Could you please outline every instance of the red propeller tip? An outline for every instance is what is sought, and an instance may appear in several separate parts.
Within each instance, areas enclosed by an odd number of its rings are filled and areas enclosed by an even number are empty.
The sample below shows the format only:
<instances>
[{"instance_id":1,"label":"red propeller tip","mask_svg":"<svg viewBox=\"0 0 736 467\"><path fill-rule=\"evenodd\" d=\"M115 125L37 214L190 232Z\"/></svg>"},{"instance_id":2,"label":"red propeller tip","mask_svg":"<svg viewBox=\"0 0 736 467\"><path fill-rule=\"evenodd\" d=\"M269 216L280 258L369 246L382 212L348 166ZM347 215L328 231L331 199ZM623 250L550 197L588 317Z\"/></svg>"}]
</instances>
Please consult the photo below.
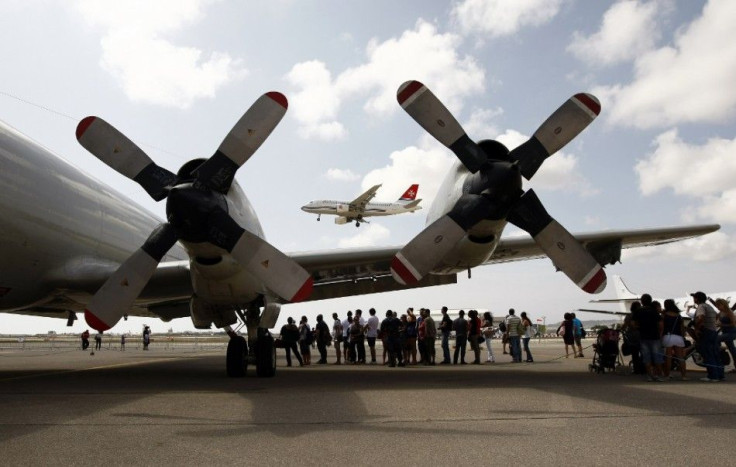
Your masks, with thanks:
<instances>
[{"instance_id":1,"label":"red propeller tip","mask_svg":"<svg viewBox=\"0 0 736 467\"><path fill-rule=\"evenodd\" d=\"M606 281L606 276L605 272L602 268L582 287L585 292L591 293L598 293L602 291L605 287Z\"/></svg>"},{"instance_id":2,"label":"red propeller tip","mask_svg":"<svg viewBox=\"0 0 736 467\"><path fill-rule=\"evenodd\" d=\"M98 318L91 312L85 308L84 316L85 314L85 320L89 326L101 332L105 331L110 329L110 326L109 326Z\"/></svg>"},{"instance_id":3,"label":"red propeller tip","mask_svg":"<svg viewBox=\"0 0 736 467\"><path fill-rule=\"evenodd\" d=\"M313 289L314 279L310 276L305 282L299 290L290 300L290 302L294 303L302 301L306 299L311 295Z\"/></svg>"},{"instance_id":4,"label":"red propeller tip","mask_svg":"<svg viewBox=\"0 0 736 467\"><path fill-rule=\"evenodd\" d=\"M407 81L399 90L397 94L397 101L401 106L407 99L413 95L419 90L425 86L419 81Z\"/></svg>"},{"instance_id":5,"label":"red propeller tip","mask_svg":"<svg viewBox=\"0 0 736 467\"><path fill-rule=\"evenodd\" d=\"M88 128L94 121L97 118L93 116L88 116L81 120L78 125L76 131L76 138L79 140Z\"/></svg>"},{"instance_id":6,"label":"red propeller tip","mask_svg":"<svg viewBox=\"0 0 736 467\"><path fill-rule=\"evenodd\" d=\"M406 266L399 258L395 256L392 260L391 264L391 268L392 272L403 280L404 284L408 285L418 282L418 278L415 277Z\"/></svg>"},{"instance_id":7,"label":"red propeller tip","mask_svg":"<svg viewBox=\"0 0 736 467\"><path fill-rule=\"evenodd\" d=\"M282 94L280 92L273 91L266 94L269 97L284 108L284 109L288 109L288 101L286 97Z\"/></svg>"},{"instance_id":8,"label":"red propeller tip","mask_svg":"<svg viewBox=\"0 0 736 467\"><path fill-rule=\"evenodd\" d=\"M600 102L593 96L589 94L584 93L580 93L573 96L584 105L592 112L596 115L596 116L600 114L601 108Z\"/></svg>"}]
</instances>

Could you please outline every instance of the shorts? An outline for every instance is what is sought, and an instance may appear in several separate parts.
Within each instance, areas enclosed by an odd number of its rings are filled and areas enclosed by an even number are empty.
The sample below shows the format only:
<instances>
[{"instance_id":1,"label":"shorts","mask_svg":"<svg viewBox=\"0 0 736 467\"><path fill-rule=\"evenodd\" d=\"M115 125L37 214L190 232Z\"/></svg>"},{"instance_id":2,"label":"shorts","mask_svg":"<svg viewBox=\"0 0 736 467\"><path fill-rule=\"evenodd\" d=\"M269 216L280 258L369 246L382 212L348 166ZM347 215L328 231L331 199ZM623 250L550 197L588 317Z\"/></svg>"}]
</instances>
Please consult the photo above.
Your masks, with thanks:
<instances>
[{"instance_id":1,"label":"shorts","mask_svg":"<svg viewBox=\"0 0 736 467\"><path fill-rule=\"evenodd\" d=\"M663 350L660 340L646 340L642 339L640 343L641 359L644 364L660 364L664 363Z\"/></svg>"},{"instance_id":2,"label":"shorts","mask_svg":"<svg viewBox=\"0 0 736 467\"><path fill-rule=\"evenodd\" d=\"M675 334L667 334L662 337L662 343L663 347L667 348L672 347L679 347L684 348L685 346L684 338L682 336Z\"/></svg>"},{"instance_id":3,"label":"shorts","mask_svg":"<svg viewBox=\"0 0 736 467\"><path fill-rule=\"evenodd\" d=\"M575 345L578 345L576 346L581 347L581 336L575 336L574 339Z\"/></svg>"},{"instance_id":4,"label":"shorts","mask_svg":"<svg viewBox=\"0 0 736 467\"><path fill-rule=\"evenodd\" d=\"M376 337L366 337L369 348L374 348L375 346L376 341Z\"/></svg>"}]
</instances>

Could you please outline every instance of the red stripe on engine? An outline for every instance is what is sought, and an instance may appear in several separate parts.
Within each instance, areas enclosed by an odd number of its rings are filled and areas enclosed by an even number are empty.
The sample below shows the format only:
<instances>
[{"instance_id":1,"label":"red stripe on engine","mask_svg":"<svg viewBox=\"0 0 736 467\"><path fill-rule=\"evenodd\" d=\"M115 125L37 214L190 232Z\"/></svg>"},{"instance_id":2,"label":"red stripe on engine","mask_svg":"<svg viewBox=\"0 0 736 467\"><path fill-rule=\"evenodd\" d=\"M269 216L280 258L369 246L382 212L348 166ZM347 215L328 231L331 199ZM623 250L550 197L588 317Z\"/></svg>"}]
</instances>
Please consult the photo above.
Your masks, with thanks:
<instances>
[{"instance_id":1,"label":"red stripe on engine","mask_svg":"<svg viewBox=\"0 0 736 467\"><path fill-rule=\"evenodd\" d=\"M415 81L411 81L397 96L398 103L401 105L404 102L416 92L424 86L421 82Z\"/></svg>"},{"instance_id":2,"label":"red stripe on engine","mask_svg":"<svg viewBox=\"0 0 736 467\"><path fill-rule=\"evenodd\" d=\"M419 281L414 276L399 259L396 255L392 260L391 265L391 269L400 277L404 280L405 284L413 284Z\"/></svg>"},{"instance_id":3,"label":"red stripe on engine","mask_svg":"<svg viewBox=\"0 0 736 467\"><path fill-rule=\"evenodd\" d=\"M583 290L589 293L595 293L601 285L606 279L605 271L601 268L588 282L584 287L583 285Z\"/></svg>"},{"instance_id":4,"label":"red stripe on engine","mask_svg":"<svg viewBox=\"0 0 736 467\"><path fill-rule=\"evenodd\" d=\"M286 97L282 94L278 92L274 91L265 94L280 105L285 109L288 109L288 101Z\"/></svg>"},{"instance_id":5,"label":"red stripe on engine","mask_svg":"<svg viewBox=\"0 0 736 467\"><path fill-rule=\"evenodd\" d=\"M308 298L312 294L314 279L310 276L305 282L299 290L290 300L290 302L294 303L302 301Z\"/></svg>"},{"instance_id":6,"label":"red stripe on engine","mask_svg":"<svg viewBox=\"0 0 736 467\"><path fill-rule=\"evenodd\" d=\"M79 140L88 128L94 121L97 118L93 116L88 116L81 120L78 125L76 131L76 138Z\"/></svg>"},{"instance_id":7,"label":"red stripe on engine","mask_svg":"<svg viewBox=\"0 0 736 467\"><path fill-rule=\"evenodd\" d=\"M583 93L575 94L575 98L577 99L587 107L594 113L597 115L599 115L601 108L601 104L587 94Z\"/></svg>"},{"instance_id":8,"label":"red stripe on engine","mask_svg":"<svg viewBox=\"0 0 736 467\"><path fill-rule=\"evenodd\" d=\"M84 316L85 314L85 319L89 326L99 331L105 331L110 329L110 326L105 323L98 318L91 312L85 308Z\"/></svg>"}]
</instances>

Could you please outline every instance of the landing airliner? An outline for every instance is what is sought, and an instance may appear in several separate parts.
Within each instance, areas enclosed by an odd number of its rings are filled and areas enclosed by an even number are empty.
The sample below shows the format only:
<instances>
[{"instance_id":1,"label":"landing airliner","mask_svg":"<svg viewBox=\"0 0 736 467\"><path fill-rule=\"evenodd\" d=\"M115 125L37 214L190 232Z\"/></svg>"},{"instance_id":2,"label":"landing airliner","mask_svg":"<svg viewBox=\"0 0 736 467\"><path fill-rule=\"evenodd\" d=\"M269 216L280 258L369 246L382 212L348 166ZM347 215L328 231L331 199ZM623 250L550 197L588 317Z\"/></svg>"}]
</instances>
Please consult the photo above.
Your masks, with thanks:
<instances>
[{"instance_id":1,"label":"landing airliner","mask_svg":"<svg viewBox=\"0 0 736 467\"><path fill-rule=\"evenodd\" d=\"M355 199L349 202L344 201L320 200L313 201L301 207L303 211L318 215L317 220L319 221L322 214L339 216L334 220L336 224L341 225L354 221L357 228L361 222L367 222L364 218L375 216L385 216L412 212L421 209L420 203L422 199L416 199L418 184L411 185L395 203L376 203L370 201L375 197L377 190L383 185L379 184L373 186Z\"/></svg>"},{"instance_id":2,"label":"landing airliner","mask_svg":"<svg viewBox=\"0 0 736 467\"><path fill-rule=\"evenodd\" d=\"M499 143L487 140L475 144L462 130L450 113L424 85L413 80L399 87L398 102L422 126L455 153L459 160L441 187L429 211L428 226L406 245L285 254L267 242L252 205L235 179L235 173L265 141L288 109L287 97L275 91L261 95L234 126L210 158L188 161L175 173L157 165L138 146L101 117L86 117L79 122L75 135L82 147L122 175L135 181L155 200L167 200L165 221L8 126L0 124L0 312L64 318L71 324L80 312L91 327L105 332L126 315L157 317L165 321L189 316L197 329L223 328L230 336L225 365L229 377L245 376L248 363L255 364L258 377L274 376L276 369L274 341L268 330L274 327L282 304L456 283L457 273L481 265L545 257L584 290L597 293L606 285L602 266L619 261L622 248L663 244L716 231L718 225L599 232L572 236L547 214L532 191L521 191L521 175L529 179L544 160L580 133L601 110L597 100L588 94L576 94L551 115L528 142L510 152ZM532 238L500 239L507 220L528 231ZM232 328L240 320L247 328L247 340Z\"/></svg>"}]
</instances>

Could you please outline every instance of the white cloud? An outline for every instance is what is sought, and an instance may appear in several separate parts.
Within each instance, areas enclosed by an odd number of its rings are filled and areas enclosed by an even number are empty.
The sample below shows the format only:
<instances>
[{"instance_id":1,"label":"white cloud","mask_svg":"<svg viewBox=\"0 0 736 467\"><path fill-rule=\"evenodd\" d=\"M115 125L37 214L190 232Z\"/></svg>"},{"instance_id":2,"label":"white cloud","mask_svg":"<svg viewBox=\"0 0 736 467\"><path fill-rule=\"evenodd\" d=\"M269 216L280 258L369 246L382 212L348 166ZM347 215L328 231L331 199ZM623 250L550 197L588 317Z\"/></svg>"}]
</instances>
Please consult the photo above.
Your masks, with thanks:
<instances>
[{"instance_id":1,"label":"white cloud","mask_svg":"<svg viewBox=\"0 0 736 467\"><path fill-rule=\"evenodd\" d=\"M626 249L622 251L622 262L639 259L653 258L658 259L683 259L704 262L717 261L736 254L736 239L721 231L717 231L708 235L660 246Z\"/></svg>"},{"instance_id":2,"label":"white cloud","mask_svg":"<svg viewBox=\"0 0 736 467\"><path fill-rule=\"evenodd\" d=\"M189 108L197 99L214 97L217 90L224 85L244 77L247 73L239 61L222 52L212 52L207 55L199 48L176 45L166 39L164 35L178 32L202 19L205 10L214 0L161 0L153 2L142 0L134 0L122 2L110 0L78 0L76 6L87 24L103 28L101 66L119 81L126 95L134 101L179 108Z\"/></svg>"},{"instance_id":3,"label":"white cloud","mask_svg":"<svg viewBox=\"0 0 736 467\"><path fill-rule=\"evenodd\" d=\"M578 32L573 33L573 40L566 49L582 61L599 65L610 65L631 60L643 53L652 50L661 36L658 22L672 10L671 0L655 0L647 2L641 2L637 0L627 0L613 4L604 14L600 28L597 32L587 37Z\"/></svg>"},{"instance_id":4,"label":"white cloud","mask_svg":"<svg viewBox=\"0 0 736 467\"><path fill-rule=\"evenodd\" d=\"M339 248L354 248L375 246L387 243L386 242L390 236L390 230L378 224L367 224L363 223L358 229L359 233L349 238L339 240L338 245Z\"/></svg>"},{"instance_id":5,"label":"white cloud","mask_svg":"<svg viewBox=\"0 0 736 467\"><path fill-rule=\"evenodd\" d=\"M532 188L536 190L565 191L577 193L588 196L597 193L590 182L581 173L578 166L578 158L574 155L562 151L558 151L544 162L539 170L530 181L526 182L525 189ZM529 139L530 137L514 130L508 130L495 138L512 150Z\"/></svg>"},{"instance_id":6,"label":"white cloud","mask_svg":"<svg viewBox=\"0 0 736 467\"><path fill-rule=\"evenodd\" d=\"M564 0L465 0L453 7L452 14L464 33L472 33L486 35L492 37L506 36L516 33L525 26L538 26L548 22L557 15Z\"/></svg>"},{"instance_id":7,"label":"white cloud","mask_svg":"<svg viewBox=\"0 0 736 467\"><path fill-rule=\"evenodd\" d=\"M434 25L420 19L413 30L404 31L399 38L392 38L380 43L373 38L366 47L367 62L363 64L346 70L333 78L325 63L318 61L303 62L295 65L286 76L286 80L299 90L289 92L292 114L300 124L299 134L305 138L335 139L346 137L345 127L338 120L339 109L345 99L365 98L364 110L378 119L400 110L395 97L398 88L408 77L422 81L442 99L446 106L456 112L461 110L463 97L483 91L484 72L472 57L460 57L457 50L462 41L462 37L451 34L440 34Z\"/></svg>"},{"instance_id":8,"label":"white cloud","mask_svg":"<svg viewBox=\"0 0 736 467\"><path fill-rule=\"evenodd\" d=\"M716 194L726 190L736 189L736 139L711 138L703 145L699 146L688 144L679 137L677 130L671 130L657 136L654 142L655 150L636 164L635 169L639 177L640 190L645 195L650 195L666 188L671 188L675 193L695 197L699 197Z\"/></svg>"},{"instance_id":9,"label":"white cloud","mask_svg":"<svg viewBox=\"0 0 736 467\"><path fill-rule=\"evenodd\" d=\"M614 124L644 128L661 127L686 122L707 122L720 123L727 119L733 118L736 110L736 87L733 80L736 74L736 10L731 0L710 0L704 7L702 15L680 31L674 41L674 45L660 48L641 55L635 62L635 78L631 84L600 87L594 91L608 107L607 118Z\"/></svg>"},{"instance_id":10,"label":"white cloud","mask_svg":"<svg viewBox=\"0 0 736 467\"><path fill-rule=\"evenodd\" d=\"M353 181L357 180L361 177L357 174L356 174L349 169L345 169L329 168L325 174L325 177L331 180L340 181Z\"/></svg>"},{"instance_id":11,"label":"white cloud","mask_svg":"<svg viewBox=\"0 0 736 467\"><path fill-rule=\"evenodd\" d=\"M639 179L639 189L645 195L650 195L666 189L672 189L674 193L692 198L696 205L687 208L682 215L687 221L694 221L700 219L725 223L736 223L736 184L736 139L713 138L699 146L688 144L679 137L676 130L670 130L658 136L654 142L655 150L634 166Z\"/></svg>"},{"instance_id":12,"label":"white cloud","mask_svg":"<svg viewBox=\"0 0 736 467\"><path fill-rule=\"evenodd\" d=\"M394 152L390 154L391 163L381 168L373 170L363 178L362 187L365 190L376 184L383 185L377 196L384 200L394 201L413 183L419 183L418 198L422 199L421 205L425 210L430 206L443 179L449 170L455 158L447 149L427 136L423 138L419 146L411 146Z\"/></svg>"}]
</instances>

